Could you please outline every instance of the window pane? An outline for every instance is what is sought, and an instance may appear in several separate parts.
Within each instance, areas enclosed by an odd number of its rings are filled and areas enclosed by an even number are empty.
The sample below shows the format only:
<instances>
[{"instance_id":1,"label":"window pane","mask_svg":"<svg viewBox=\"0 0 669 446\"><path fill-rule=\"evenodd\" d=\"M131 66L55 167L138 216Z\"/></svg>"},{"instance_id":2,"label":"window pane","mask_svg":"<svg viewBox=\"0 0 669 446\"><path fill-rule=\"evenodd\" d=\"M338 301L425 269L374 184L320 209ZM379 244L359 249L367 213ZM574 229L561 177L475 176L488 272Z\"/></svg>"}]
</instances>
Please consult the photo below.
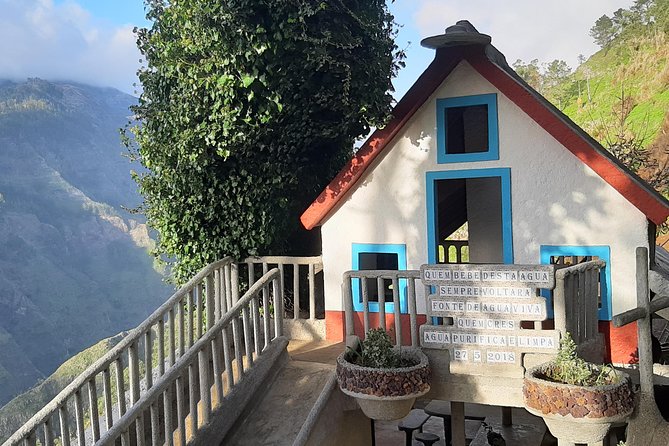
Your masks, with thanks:
<instances>
[{"instance_id":1,"label":"window pane","mask_svg":"<svg viewBox=\"0 0 669 446\"><path fill-rule=\"evenodd\" d=\"M459 153L468 153L485 152L489 150L488 143L488 105L472 105L474 106L453 107L449 107L445 109L446 147L446 152L450 154Z\"/></svg>"},{"instance_id":2,"label":"window pane","mask_svg":"<svg viewBox=\"0 0 669 446\"><path fill-rule=\"evenodd\" d=\"M359 270L398 270L398 255L394 253L359 253ZM378 294L377 279L366 279L369 299L370 302L378 302L379 298ZM387 302L392 302L392 290L390 287L392 281L388 280L384 280L384 295ZM362 299L362 285L360 285L360 295Z\"/></svg>"}]
</instances>

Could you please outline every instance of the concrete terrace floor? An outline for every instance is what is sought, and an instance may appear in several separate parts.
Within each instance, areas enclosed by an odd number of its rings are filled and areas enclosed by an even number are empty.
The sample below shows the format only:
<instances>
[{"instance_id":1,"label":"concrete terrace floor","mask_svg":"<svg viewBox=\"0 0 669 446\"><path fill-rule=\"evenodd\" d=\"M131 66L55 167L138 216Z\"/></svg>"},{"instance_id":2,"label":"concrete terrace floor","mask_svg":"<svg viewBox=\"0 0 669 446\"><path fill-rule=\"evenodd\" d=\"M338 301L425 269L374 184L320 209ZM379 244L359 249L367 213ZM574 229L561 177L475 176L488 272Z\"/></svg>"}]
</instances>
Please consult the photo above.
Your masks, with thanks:
<instances>
[{"instance_id":1,"label":"concrete terrace floor","mask_svg":"<svg viewBox=\"0 0 669 446\"><path fill-rule=\"evenodd\" d=\"M505 437L507 446L555 446L558 442L549 434L544 434L545 427L541 419L530 414L522 408L513 408L514 427L501 427L501 409L496 407L473 404L466 404L466 415L486 416L486 422ZM344 343L333 343L325 341L309 341L291 340L288 346L289 355L293 361L330 365L333 372L336 358L344 349ZM405 444L405 434L398 429L399 420L394 421L379 421L375 423L376 446L400 446ZM487 445L485 431L477 421L468 421L466 427L468 442L475 446L482 446ZM442 418L432 417L425 423L423 431L437 434L441 440L434 445L445 446ZM416 402L415 408L423 408L430 400L420 400ZM422 444L414 440L413 444L418 446Z\"/></svg>"}]
</instances>

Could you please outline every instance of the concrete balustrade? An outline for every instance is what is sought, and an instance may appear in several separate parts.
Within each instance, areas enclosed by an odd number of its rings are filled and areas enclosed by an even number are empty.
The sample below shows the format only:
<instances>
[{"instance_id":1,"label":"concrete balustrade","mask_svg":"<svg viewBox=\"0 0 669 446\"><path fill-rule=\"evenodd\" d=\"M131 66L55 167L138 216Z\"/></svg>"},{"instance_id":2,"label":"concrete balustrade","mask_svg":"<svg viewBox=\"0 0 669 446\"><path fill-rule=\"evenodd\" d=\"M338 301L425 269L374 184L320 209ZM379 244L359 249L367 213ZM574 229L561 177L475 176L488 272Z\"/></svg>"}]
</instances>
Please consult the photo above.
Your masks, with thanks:
<instances>
[{"instance_id":1,"label":"concrete balustrade","mask_svg":"<svg viewBox=\"0 0 669 446\"><path fill-rule=\"evenodd\" d=\"M559 269L555 272L556 284L553 294L553 303L555 327L563 333L569 332L576 343L580 345L599 341L598 328L598 315L599 277L601 269L606 266L606 262L599 260L592 260L571 266Z\"/></svg>"},{"instance_id":2,"label":"concrete balustrade","mask_svg":"<svg viewBox=\"0 0 669 446\"><path fill-rule=\"evenodd\" d=\"M184 444L196 435L198 430L209 423L212 412L248 372L253 363L274 340L282 336L283 313L280 271L276 268L269 271L253 284L247 292L187 350L165 374L156 380L153 386L130 407L127 413L100 438L100 445L114 445L118 439L129 438L140 446L150 440L152 445L173 444ZM258 335L260 322L260 299L267 305L271 302L274 306L274 315L263 314L262 336L265 347L261 350L252 333ZM172 399L169 393L173 390L176 394L176 415L172 408ZM148 409L151 413L151 422L147 424L143 418ZM224 361L222 365L220 353L221 337ZM166 420L161 430L160 418ZM243 317L250 312L253 317ZM248 346L255 346L254 350L249 350Z\"/></svg>"},{"instance_id":3,"label":"concrete balustrade","mask_svg":"<svg viewBox=\"0 0 669 446\"><path fill-rule=\"evenodd\" d=\"M401 323L399 286L400 280L407 280L407 308L409 312L411 345L415 347L419 345L416 303L416 280L420 286L424 286L420 283L420 272L416 270L363 270L361 271L346 271L343 276L343 286L346 332L347 337L355 335L354 324L354 312L352 286L353 280L360 280L363 311L363 328L365 333L371 328L370 319L370 303L367 279L376 279L378 300L379 326L386 329L386 303L384 289L387 281L392 282L392 298L394 317L396 344L402 339L402 327Z\"/></svg>"},{"instance_id":4,"label":"concrete balustrade","mask_svg":"<svg viewBox=\"0 0 669 446\"><path fill-rule=\"evenodd\" d=\"M276 256L264 256L262 257L250 257L244 260L240 266L244 265L247 271L249 283L253 283L258 273L257 269L262 268L263 275L271 267L276 267L281 271L282 283L286 285L286 277L292 277L291 290L292 297L285 298L293 306L292 319L304 319L308 313L308 319L314 321L320 317L319 312L322 308L322 261L320 256L304 257ZM302 288L308 290L307 308L302 308L301 297ZM305 278L308 286L302 286Z\"/></svg>"},{"instance_id":5,"label":"concrete balustrade","mask_svg":"<svg viewBox=\"0 0 669 446\"><path fill-rule=\"evenodd\" d=\"M98 442L104 432L108 431L155 385L155 381L166 374L195 342L201 339L227 311L238 292L236 277L237 265L228 257L206 267L176 292L138 327L130 332L122 341L89 367L6 441L4 445L33 444L53 445L57 442L63 445L77 444L82 445ZM147 411L147 426L157 420L157 406ZM144 423L138 423L133 438L144 429ZM126 431L123 442L128 445L129 437Z\"/></svg>"}]
</instances>

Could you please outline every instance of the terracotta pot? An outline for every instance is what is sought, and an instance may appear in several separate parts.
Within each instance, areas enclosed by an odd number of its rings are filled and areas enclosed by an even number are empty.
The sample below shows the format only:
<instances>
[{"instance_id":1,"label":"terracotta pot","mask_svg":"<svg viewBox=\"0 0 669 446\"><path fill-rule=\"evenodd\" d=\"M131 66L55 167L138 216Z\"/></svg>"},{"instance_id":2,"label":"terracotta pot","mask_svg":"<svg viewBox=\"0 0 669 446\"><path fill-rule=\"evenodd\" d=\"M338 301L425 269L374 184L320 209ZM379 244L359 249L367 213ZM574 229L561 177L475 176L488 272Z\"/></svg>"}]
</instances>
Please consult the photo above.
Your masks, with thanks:
<instances>
[{"instance_id":1,"label":"terracotta pot","mask_svg":"<svg viewBox=\"0 0 669 446\"><path fill-rule=\"evenodd\" d=\"M395 368L378 368L362 367L345 360L346 353L342 353L337 359L337 377L340 388L344 393L355 398L363 411L368 417L377 420L394 420L402 418L409 413L416 398L426 394L430 390L429 382L430 370L427 357L420 349L412 347L402 347L401 352L403 357L411 358L418 362L415 366Z\"/></svg>"},{"instance_id":2,"label":"terracotta pot","mask_svg":"<svg viewBox=\"0 0 669 446\"><path fill-rule=\"evenodd\" d=\"M578 386L550 381L545 378L553 363L546 363L530 369L525 374L523 390L525 408L531 413L543 418L552 434L559 439L574 443L588 443L602 440L606 435L612 423L624 421L634 410L634 397L629 376L619 371L612 372L620 378L616 384L596 386Z\"/></svg>"}]
</instances>

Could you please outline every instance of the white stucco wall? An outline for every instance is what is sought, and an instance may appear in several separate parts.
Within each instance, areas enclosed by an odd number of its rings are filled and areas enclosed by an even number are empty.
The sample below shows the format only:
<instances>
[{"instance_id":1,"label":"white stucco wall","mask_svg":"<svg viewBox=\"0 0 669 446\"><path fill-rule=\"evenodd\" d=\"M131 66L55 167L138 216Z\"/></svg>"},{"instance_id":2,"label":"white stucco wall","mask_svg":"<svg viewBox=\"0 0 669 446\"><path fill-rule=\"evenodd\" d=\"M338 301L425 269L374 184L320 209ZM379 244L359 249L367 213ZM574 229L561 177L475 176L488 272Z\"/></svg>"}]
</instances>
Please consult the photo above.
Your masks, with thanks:
<instances>
[{"instance_id":1,"label":"white stucco wall","mask_svg":"<svg viewBox=\"0 0 669 446\"><path fill-rule=\"evenodd\" d=\"M351 243L386 243L407 244L407 269L416 269L427 260L426 172L504 167L511 168L511 183L514 263L540 263L540 245L608 245L611 249L613 315L635 306L635 247L648 246L646 217L604 181L466 63L462 62L412 118L358 185L322 225L323 258L325 278L326 310L342 310L341 290L342 274L351 268ZM497 92L500 160L450 164L436 164L436 98L454 97ZM419 311L424 310L424 302L419 298Z\"/></svg>"}]
</instances>

